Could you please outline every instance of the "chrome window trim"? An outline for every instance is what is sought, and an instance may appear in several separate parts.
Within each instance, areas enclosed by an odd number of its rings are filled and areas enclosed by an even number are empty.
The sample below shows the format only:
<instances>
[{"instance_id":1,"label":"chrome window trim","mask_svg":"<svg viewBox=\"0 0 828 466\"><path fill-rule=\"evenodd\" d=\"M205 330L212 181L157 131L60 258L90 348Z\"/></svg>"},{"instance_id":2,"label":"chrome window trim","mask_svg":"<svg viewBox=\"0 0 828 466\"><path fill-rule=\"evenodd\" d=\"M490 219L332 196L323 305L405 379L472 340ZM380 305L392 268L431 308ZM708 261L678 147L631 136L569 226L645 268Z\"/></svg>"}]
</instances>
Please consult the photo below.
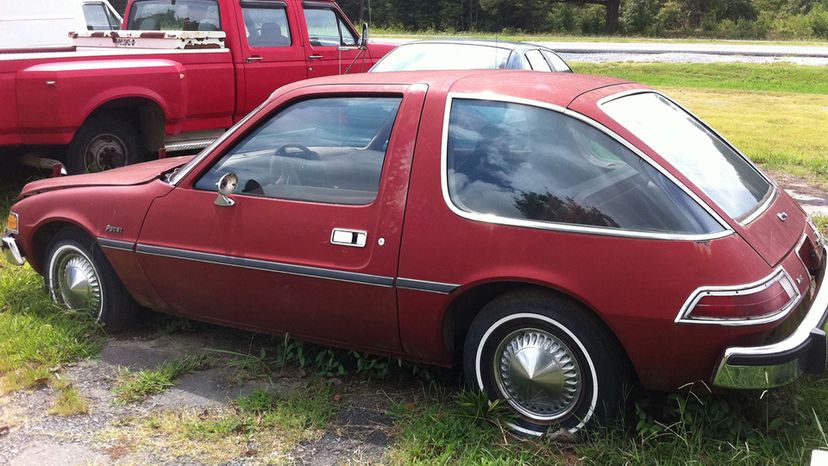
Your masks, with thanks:
<instances>
[{"instance_id":1,"label":"chrome window trim","mask_svg":"<svg viewBox=\"0 0 828 466\"><path fill-rule=\"evenodd\" d=\"M630 143L603 125L582 114L560 106L530 99L517 98L490 92L476 93L448 92L446 99L442 129L440 174L443 199L450 210L460 217L479 222L566 232L629 238L690 241L705 241L727 237L734 233L733 229L712 209L682 183L638 149ZM512 103L546 109L575 118L602 132L633 152L674 183L718 222L723 229L719 232L704 234L663 233L634 230L613 229L583 225L568 224L557 222L545 222L504 217L498 215L469 212L460 209L451 199L448 188L447 153L448 134L451 108L454 99L494 101Z\"/></svg>"},{"instance_id":2,"label":"chrome window trim","mask_svg":"<svg viewBox=\"0 0 828 466\"><path fill-rule=\"evenodd\" d=\"M794 309L799 305L803 298L796 283L784 268L780 266L769 275L752 283L737 285L715 286L702 286L693 291L682 306L674 320L675 323L686 324L732 326L739 326L758 325L770 323L783 319ZM753 294L761 291L772 285L781 276L785 277L793 288L794 294L789 304L773 314L757 318L730 319L726 318L693 318L689 317L690 312L703 297L711 295L733 295L735 291L744 294Z\"/></svg>"},{"instance_id":3,"label":"chrome window trim","mask_svg":"<svg viewBox=\"0 0 828 466\"><path fill-rule=\"evenodd\" d=\"M616 121L616 120L603 109L603 105L612 101L625 97L633 95L649 93L658 95L666 99L688 114L700 124L723 142L740 157L745 161L770 185L771 189L751 212L745 214L739 219L733 219L741 226L747 226L769 209L772 201L776 199L778 188L777 184L769 177L753 162L729 141L695 114L668 96L658 91L650 89L634 89L616 93L598 100L597 105L606 115Z\"/></svg>"}]
</instances>

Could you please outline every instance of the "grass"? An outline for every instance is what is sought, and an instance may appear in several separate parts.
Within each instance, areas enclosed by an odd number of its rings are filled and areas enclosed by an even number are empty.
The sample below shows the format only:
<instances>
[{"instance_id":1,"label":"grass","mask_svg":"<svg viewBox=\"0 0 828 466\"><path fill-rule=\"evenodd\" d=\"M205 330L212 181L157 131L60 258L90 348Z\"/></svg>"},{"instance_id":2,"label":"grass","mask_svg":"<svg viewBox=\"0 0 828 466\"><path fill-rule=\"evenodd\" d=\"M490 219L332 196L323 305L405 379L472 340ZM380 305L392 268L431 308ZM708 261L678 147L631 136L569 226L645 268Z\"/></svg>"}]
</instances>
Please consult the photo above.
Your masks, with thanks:
<instances>
[{"instance_id":1,"label":"grass","mask_svg":"<svg viewBox=\"0 0 828 466\"><path fill-rule=\"evenodd\" d=\"M713 127L750 158L766 167L818 178L824 185L828 185L828 93L824 95L759 93L724 90L706 90L666 88L665 92ZM826 131L815 131L815 128L826 128Z\"/></svg>"},{"instance_id":2,"label":"grass","mask_svg":"<svg viewBox=\"0 0 828 466\"><path fill-rule=\"evenodd\" d=\"M814 221L816 225L822 232L828 238L828 216L816 215L818 216L814 216Z\"/></svg>"},{"instance_id":3,"label":"grass","mask_svg":"<svg viewBox=\"0 0 828 466\"><path fill-rule=\"evenodd\" d=\"M726 44L820 46L826 46L825 41L779 40L737 40L698 38L658 38L642 36L581 35L508 33L498 34L494 33L472 32L455 33L438 31L414 33L402 30L375 28L371 28L371 37L376 39L380 43L383 37L396 38L407 38L419 40L448 38L457 39L481 39L526 42L581 42L640 43L678 43L701 44Z\"/></svg>"},{"instance_id":4,"label":"grass","mask_svg":"<svg viewBox=\"0 0 828 466\"><path fill-rule=\"evenodd\" d=\"M730 464L760 465L773 464L807 464L812 449L828 447L822 426L828 419L828 401L824 395L828 388L828 380L809 378L800 381L787 388L763 393L747 392L724 396L685 394L672 395L663 400L656 397L645 398L635 406L636 416L578 439L563 437L556 440L517 439L503 431L501 415L482 415L484 408L469 409L469 403L436 389L426 392L419 406L400 406L394 413L397 420L397 438L388 456L393 464L490 464L494 465L567 464L603 465L612 464L641 465ZM467 394L466 401L474 398Z\"/></svg>"},{"instance_id":5,"label":"grass","mask_svg":"<svg viewBox=\"0 0 828 466\"><path fill-rule=\"evenodd\" d=\"M163 362L155 368L136 371L125 369L120 372L115 388L116 401L126 404L140 401L149 396L163 392L173 386L178 378L187 373L204 369L208 366L209 362L208 358L204 356L187 355L179 359Z\"/></svg>"},{"instance_id":6,"label":"grass","mask_svg":"<svg viewBox=\"0 0 828 466\"><path fill-rule=\"evenodd\" d=\"M29 267L19 269L1 264L0 269L0 394L20 389L47 384L55 372L68 363L95 355L102 346L102 332L99 326L88 316L63 310L53 303L43 287L43 279Z\"/></svg>"},{"instance_id":7,"label":"grass","mask_svg":"<svg viewBox=\"0 0 828 466\"><path fill-rule=\"evenodd\" d=\"M599 64L576 63L573 68L578 72L617 76L641 82L665 92L708 123L750 158L768 168L782 170L817 179L824 185L828 185L828 132L815 129L828 127L828 67L814 67L790 65L716 64L701 65L616 63Z\"/></svg>"},{"instance_id":8,"label":"grass","mask_svg":"<svg viewBox=\"0 0 828 466\"><path fill-rule=\"evenodd\" d=\"M260 390L237 400L226 409L170 411L156 412L146 416L125 419L118 426L103 433L102 440L128 442L134 449L165 450L173 453L178 461L188 463L193 461L209 464L224 464L247 456L257 459L257 463L290 463L289 453L297 444L320 438L324 428L336 413L337 407L331 387L325 383L317 380L290 394L281 394Z\"/></svg>"},{"instance_id":9,"label":"grass","mask_svg":"<svg viewBox=\"0 0 828 466\"><path fill-rule=\"evenodd\" d=\"M644 83L655 87L692 88L711 90L737 90L755 92L775 92L817 94L828 94L828 67L785 64L715 63L704 64L680 63L641 63L625 62L601 63L573 62L569 64L575 72L580 73L610 76Z\"/></svg>"},{"instance_id":10,"label":"grass","mask_svg":"<svg viewBox=\"0 0 828 466\"><path fill-rule=\"evenodd\" d=\"M63 379L57 379L52 387L58 391L58 395L48 412L50 414L62 416L71 416L75 415L88 414L89 410L89 403L71 383Z\"/></svg>"}]
</instances>

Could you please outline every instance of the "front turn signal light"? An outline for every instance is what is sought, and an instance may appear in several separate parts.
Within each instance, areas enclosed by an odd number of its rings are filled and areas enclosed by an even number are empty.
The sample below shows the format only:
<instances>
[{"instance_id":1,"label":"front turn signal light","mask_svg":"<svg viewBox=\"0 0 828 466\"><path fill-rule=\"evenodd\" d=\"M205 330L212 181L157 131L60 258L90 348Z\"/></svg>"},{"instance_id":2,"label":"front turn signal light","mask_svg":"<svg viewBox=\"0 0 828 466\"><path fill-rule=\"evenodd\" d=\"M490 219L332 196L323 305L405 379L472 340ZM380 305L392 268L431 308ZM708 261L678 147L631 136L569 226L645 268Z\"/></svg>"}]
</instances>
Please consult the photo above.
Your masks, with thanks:
<instances>
[{"instance_id":1,"label":"front turn signal light","mask_svg":"<svg viewBox=\"0 0 828 466\"><path fill-rule=\"evenodd\" d=\"M7 218L6 226L6 230L16 233L18 232L18 214L14 213L15 212L10 212Z\"/></svg>"}]
</instances>

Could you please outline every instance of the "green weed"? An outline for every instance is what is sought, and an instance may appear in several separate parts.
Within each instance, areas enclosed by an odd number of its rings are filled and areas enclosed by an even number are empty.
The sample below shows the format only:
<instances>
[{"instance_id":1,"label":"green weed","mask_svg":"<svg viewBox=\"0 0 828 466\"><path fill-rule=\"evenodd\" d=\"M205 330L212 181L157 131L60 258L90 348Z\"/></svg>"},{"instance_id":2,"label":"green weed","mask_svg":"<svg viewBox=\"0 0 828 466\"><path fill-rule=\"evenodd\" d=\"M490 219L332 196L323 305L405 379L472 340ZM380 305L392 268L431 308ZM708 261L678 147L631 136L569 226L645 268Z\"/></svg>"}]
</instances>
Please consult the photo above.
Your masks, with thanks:
<instances>
[{"instance_id":1,"label":"green weed","mask_svg":"<svg viewBox=\"0 0 828 466\"><path fill-rule=\"evenodd\" d=\"M45 385L56 371L63 365L96 354L102 346L102 332L99 326L86 314L66 311L54 304L44 288L42 277L28 267L21 268L0 264L0 394L37 385Z\"/></svg>"},{"instance_id":2,"label":"green weed","mask_svg":"<svg viewBox=\"0 0 828 466\"><path fill-rule=\"evenodd\" d=\"M151 395L161 393L172 387L180 376L190 372L206 369L209 365L209 359L204 356L197 356L189 355L179 359L164 362L154 369L149 370L133 371L125 369L119 374L117 383L115 388L116 400L121 403L130 403L140 401Z\"/></svg>"},{"instance_id":3,"label":"green weed","mask_svg":"<svg viewBox=\"0 0 828 466\"><path fill-rule=\"evenodd\" d=\"M89 403L72 384L64 379L57 379L53 384L53 388L58 391L58 395L56 399L53 403L48 412L53 415L66 416L85 414L89 413Z\"/></svg>"}]
</instances>

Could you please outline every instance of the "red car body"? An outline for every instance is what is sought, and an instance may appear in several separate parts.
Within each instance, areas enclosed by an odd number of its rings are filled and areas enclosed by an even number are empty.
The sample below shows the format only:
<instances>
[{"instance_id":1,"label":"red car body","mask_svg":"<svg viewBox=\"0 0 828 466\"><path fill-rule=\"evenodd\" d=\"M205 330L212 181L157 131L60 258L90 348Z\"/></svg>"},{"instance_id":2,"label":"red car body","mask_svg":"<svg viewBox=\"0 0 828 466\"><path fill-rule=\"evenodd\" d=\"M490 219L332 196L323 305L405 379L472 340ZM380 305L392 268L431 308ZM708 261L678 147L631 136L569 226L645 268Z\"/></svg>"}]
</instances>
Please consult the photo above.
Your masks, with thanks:
<instances>
[{"instance_id":1,"label":"red car body","mask_svg":"<svg viewBox=\"0 0 828 466\"><path fill-rule=\"evenodd\" d=\"M73 47L68 51L29 53L0 53L0 146L70 145L69 167L81 171L72 160L72 143L86 136L82 129L95 126L95 117L123 120L137 132L129 135L141 147L140 154L129 154L127 162L143 160L165 146L165 138L183 134L194 134L193 139L204 139L204 131L227 129L263 102L280 86L303 79L367 70L394 45L371 44L363 51L356 47L341 47L317 43L308 33L305 10L310 8L335 12L353 37L358 37L356 30L335 2L328 0L313 2L311 8L297 0L289 0L271 5L224 0L216 0L223 46L201 47L197 44L169 50L142 47L142 42L165 36L163 31L141 31L120 42L116 30L108 47ZM284 12L292 41L279 47L257 46L248 40L244 18L245 8ZM135 7L143 0L129 0L122 29L140 28L140 22L130 23ZM94 32L100 37L108 41L110 33Z\"/></svg>"},{"instance_id":2,"label":"red car body","mask_svg":"<svg viewBox=\"0 0 828 466\"><path fill-rule=\"evenodd\" d=\"M200 320L269 333L289 333L297 338L448 366L460 360L465 334L480 309L497 297L525 287L555 293L577 303L606 327L640 383L651 390L675 390L697 380L721 387L759 388L788 382L802 372L825 369L824 326L828 295L822 281L825 260L821 239L795 201L776 185L748 221L736 221L683 173L601 109L601 102L612 96L649 91L639 84L589 76L496 71L492 72L381 73L306 81L283 87L259 111L197 157L160 160L100 174L37 181L27 185L12 210L19 215L19 231L8 235L36 270L43 272L47 243L60 228L72 225L96 240L132 297L143 306ZM458 214L443 195L441 157L447 124L447 100L460 96L510 100L557 108L565 114L588 120L625 141L666 171L722 222L722 233L699 239L538 228ZM214 206L215 192L195 188L196 181L232 147L274 113L298 101L329 95L398 95L402 99L390 139L375 202L358 206L295 201L234 194L233 208ZM799 302L782 317L763 323L708 322L706 326L681 319L681 310L704 287L735 287L760 282L781 268L795 280ZM367 232L366 247L342 247L331 243L331 231L339 226ZM771 375L764 384L749 378L722 379L723 365ZM754 360L731 349L769 347ZM764 368L775 364L791 369L782 376ZM164 175L190 161L168 181Z\"/></svg>"}]
</instances>

